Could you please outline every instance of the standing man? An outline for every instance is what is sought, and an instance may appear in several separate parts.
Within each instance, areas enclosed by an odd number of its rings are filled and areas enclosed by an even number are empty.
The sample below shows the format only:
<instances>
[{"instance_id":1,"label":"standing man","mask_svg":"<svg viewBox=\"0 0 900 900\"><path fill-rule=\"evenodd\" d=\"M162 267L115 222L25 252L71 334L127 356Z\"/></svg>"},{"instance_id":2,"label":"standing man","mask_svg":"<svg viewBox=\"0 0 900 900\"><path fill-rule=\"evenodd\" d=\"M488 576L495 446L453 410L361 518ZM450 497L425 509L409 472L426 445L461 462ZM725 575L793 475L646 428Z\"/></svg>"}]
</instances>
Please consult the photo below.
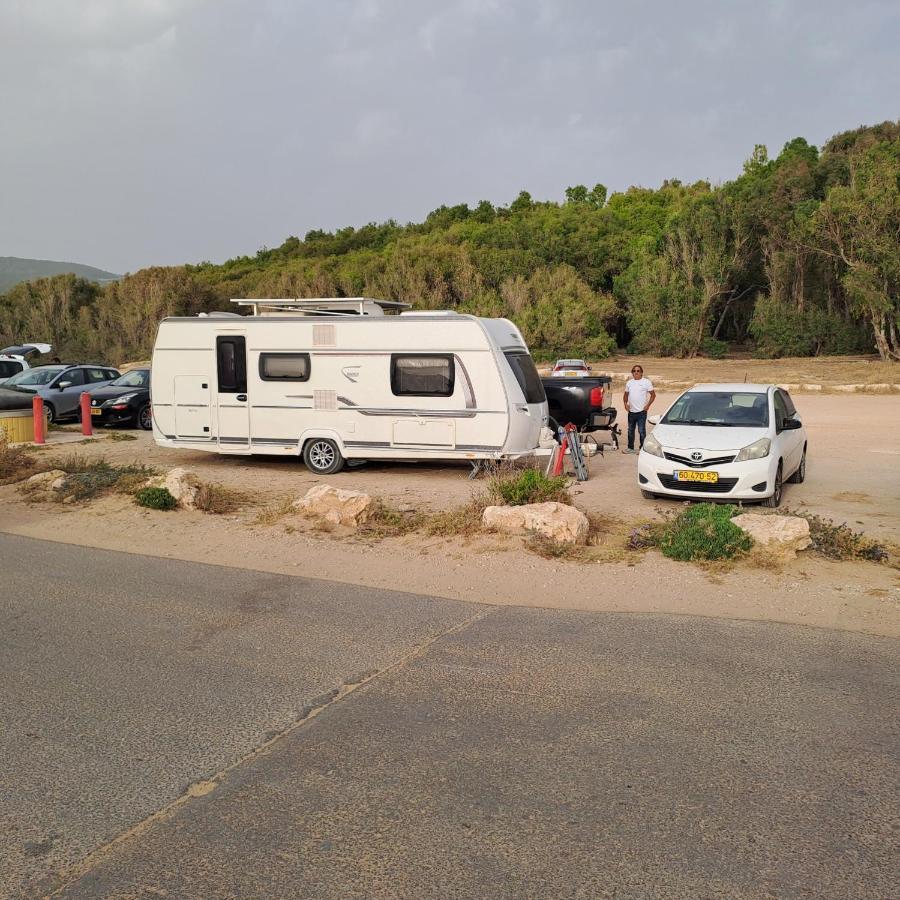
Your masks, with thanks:
<instances>
[{"instance_id":1,"label":"standing man","mask_svg":"<svg viewBox=\"0 0 900 900\"><path fill-rule=\"evenodd\" d=\"M636 426L639 434L641 448L646 436L646 430L647 412L656 398L656 393L650 380L644 377L643 370L640 365L635 365L631 371L631 377L626 383L624 391L624 405L628 415L627 438L627 449L622 452L629 454L634 454L634 435Z\"/></svg>"}]
</instances>

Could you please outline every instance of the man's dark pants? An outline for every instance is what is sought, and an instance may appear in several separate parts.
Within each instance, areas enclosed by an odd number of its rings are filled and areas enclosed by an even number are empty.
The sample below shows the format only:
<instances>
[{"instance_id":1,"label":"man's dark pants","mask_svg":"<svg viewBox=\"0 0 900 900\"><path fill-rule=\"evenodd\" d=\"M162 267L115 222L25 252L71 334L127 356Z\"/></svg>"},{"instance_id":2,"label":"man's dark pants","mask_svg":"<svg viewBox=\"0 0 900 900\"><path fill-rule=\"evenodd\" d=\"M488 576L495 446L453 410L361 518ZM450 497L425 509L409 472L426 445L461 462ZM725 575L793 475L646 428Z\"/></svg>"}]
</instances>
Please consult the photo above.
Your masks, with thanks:
<instances>
[{"instance_id":1,"label":"man's dark pants","mask_svg":"<svg viewBox=\"0 0 900 900\"><path fill-rule=\"evenodd\" d=\"M640 446L643 446L646 436L646 431L647 411L633 412L629 411L627 416L628 420L627 429L627 443L628 449L634 449L634 440L635 426L637 428L640 440Z\"/></svg>"}]
</instances>

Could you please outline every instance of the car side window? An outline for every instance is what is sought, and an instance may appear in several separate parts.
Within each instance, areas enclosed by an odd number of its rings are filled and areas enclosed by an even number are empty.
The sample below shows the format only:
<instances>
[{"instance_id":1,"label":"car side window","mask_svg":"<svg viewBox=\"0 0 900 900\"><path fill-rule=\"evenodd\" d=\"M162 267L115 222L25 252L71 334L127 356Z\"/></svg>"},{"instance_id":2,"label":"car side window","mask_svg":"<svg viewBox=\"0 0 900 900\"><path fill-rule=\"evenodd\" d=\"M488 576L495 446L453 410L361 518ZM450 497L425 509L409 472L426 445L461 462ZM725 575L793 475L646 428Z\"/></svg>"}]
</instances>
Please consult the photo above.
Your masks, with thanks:
<instances>
[{"instance_id":1,"label":"car side window","mask_svg":"<svg viewBox=\"0 0 900 900\"><path fill-rule=\"evenodd\" d=\"M76 368L63 372L56 383L57 388L62 382L68 382L71 387L84 385L85 379L83 370Z\"/></svg>"},{"instance_id":2,"label":"car side window","mask_svg":"<svg viewBox=\"0 0 900 900\"><path fill-rule=\"evenodd\" d=\"M113 380L119 377L119 373L114 370L107 369L104 370L105 376L104 380Z\"/></svg>"},{"instance_id":3,"label":"car side window","mask_svg":"<svg viewBox=\"0 0 900 900\"><path fill-rule=\"evenodd\" d=\"M86 372L89 383L96 383L110 380L107 375L105 370L98 368L88 368Z\"/></svg>"},{"instance_id":4,"label":"car side window","mask_svg":"<svg viewBox=\"0 0 900 900\"><path fill-rule=\"evenodd\" d=\"M776 390L774 397L775 419L776 433L780 433L783 429L783 422L787 415L787 411L780 390Z\"/></svg>"},{"instance_id":5,"label":"car side window","mask_svg":"<svg viewBox=\"0 0 900 900\"><path fill-rule=\"evenodd\" d=\"M786 416L791 418L795 416L796 412L796 409L787 391L778 388L777 394L781 396L782 401L784 405Z\"/></svg>"}]
</instances>

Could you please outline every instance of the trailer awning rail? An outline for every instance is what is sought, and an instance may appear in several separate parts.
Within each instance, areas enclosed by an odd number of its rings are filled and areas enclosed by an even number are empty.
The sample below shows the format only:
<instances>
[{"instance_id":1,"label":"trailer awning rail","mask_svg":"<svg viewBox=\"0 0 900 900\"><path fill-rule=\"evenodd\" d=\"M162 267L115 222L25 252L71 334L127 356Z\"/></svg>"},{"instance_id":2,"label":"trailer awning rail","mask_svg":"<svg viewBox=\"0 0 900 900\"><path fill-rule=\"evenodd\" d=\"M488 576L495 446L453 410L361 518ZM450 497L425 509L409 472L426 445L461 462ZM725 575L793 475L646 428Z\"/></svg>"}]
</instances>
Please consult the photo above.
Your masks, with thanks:
<instances>
[{"instance_id":1,"label":"trailer awning rail","mask_svg":"<svg viewBox=\"0 0 900 900\"><path fill-rule=\"evenodd\" d=\"M397 301L390 301L364 297L344 298L240 298L231 300L232 304L250 308L252 315L259 316L285 313L308 316L343 316L366 315L382 316L410 308L410 304Z\"/></svg>"}]
</instances>

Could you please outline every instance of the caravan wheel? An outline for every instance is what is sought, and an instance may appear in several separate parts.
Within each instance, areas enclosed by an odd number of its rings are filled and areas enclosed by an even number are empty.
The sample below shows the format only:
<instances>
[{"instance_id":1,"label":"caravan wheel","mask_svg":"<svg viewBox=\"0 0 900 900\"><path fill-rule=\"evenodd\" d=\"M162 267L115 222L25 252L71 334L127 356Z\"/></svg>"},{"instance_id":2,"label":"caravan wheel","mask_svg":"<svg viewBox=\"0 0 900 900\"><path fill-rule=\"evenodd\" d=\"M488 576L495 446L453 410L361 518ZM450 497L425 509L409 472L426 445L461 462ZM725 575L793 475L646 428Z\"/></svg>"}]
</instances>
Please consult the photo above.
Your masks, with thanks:
<instances>
[{"instance_id":1,"label":"caravan wheel","mask_svg":"<svg viewBox=\"0 0 900 900\"><path fill-rule=\"evenodd\" d=\"M336 443L330 439L320 438L308 441L304 447L303 458L305 464L309 470L317 474L326 475L336 473L344 466L344 460Z\"/></svg>"}]
</instances>

